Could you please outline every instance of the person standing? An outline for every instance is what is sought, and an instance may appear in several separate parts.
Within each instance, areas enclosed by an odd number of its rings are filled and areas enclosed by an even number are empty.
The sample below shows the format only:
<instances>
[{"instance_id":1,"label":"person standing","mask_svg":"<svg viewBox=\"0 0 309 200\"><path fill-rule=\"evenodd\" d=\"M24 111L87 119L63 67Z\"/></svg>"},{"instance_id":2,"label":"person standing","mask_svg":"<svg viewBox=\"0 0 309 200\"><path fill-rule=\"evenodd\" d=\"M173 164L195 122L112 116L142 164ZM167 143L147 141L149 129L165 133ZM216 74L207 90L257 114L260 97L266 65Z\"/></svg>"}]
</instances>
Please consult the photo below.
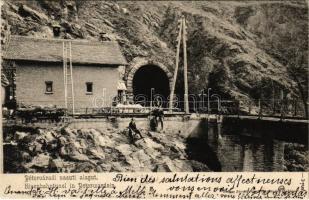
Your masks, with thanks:
<instances>
[{"instance_id":1,"label":"person standing","mask_svg":"<svg viewBox=\"0 0 309 200\"><path fill-rule=\"evenodd\" d=\"M162 131L164 127L164 121L163 123L164 116L164 112L161 106L157 107L159 108L155 108L152 112L153 117L154 116L156 123L157 125L159 121L160 122Z\"/></svg>"}]
</instances>

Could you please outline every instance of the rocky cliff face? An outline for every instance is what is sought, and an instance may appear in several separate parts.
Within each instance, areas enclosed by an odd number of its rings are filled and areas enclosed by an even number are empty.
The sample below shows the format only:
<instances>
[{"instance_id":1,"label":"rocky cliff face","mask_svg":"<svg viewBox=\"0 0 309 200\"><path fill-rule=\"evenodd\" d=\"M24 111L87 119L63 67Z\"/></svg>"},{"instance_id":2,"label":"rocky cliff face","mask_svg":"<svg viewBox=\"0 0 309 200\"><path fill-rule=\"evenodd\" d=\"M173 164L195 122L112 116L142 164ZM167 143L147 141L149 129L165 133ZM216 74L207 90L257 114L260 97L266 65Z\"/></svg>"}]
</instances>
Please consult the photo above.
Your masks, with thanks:
<instances>
[{"instance_id":1,"label":"rocky cliff face","mask_svg":"<svg viewBox=\"0 0 309 200\"><path fill-rule=\"evenodd\" d=\"M242 100L248 102L258 98L271 98L271 91L275 90L278 94L281 89L293 95L299 96L296 83L289 77L287 72L288 56L287 49L299 49L303 55L307 55L308 33L307 20L308 10L305 2L261 2L197 2L111 2L70 0L54 1L41 0L33 1L20 1L6 0L2 10L2 17L6 25L10 25L10 34L25 35L30 35L38 37L52 37L52 24L58 22L68 38L80 38L92 40L98 40L100 33L104 32L104 38L118 41L126 58L129 62L136 57L144 57L151 58L165 64L173 73L176 48L177 21L182 15L186 16L188 27L188 50L189 88L191 93L199 93L203 88L212 87L214 92L218 93L227 98ZM176 89L178 93L182 93L182 68L180 67L179 77ZM307 64L306 58L303 64Z\"/></svg>"}]
</instances>

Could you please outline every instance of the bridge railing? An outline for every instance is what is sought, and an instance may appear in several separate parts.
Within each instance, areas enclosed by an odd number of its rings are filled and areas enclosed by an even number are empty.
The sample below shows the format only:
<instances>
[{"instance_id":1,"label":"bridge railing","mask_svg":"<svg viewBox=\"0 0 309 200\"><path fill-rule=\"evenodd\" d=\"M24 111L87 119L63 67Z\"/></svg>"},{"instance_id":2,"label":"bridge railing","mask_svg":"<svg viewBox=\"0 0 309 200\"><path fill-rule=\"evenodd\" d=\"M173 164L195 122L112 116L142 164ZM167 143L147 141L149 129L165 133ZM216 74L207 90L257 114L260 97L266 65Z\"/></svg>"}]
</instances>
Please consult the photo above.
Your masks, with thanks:
<instances>
[{"instance_id":1,"label":"bridge railing","mask_svg":"<svg viewBox=\"0 0 309 200\"><path fill-rule=\"evenodd\" d=\"M292 100L279 100L281 99L270 100L266 99L260 100L257 99L249 102L237 101L222 101L221 106L219 110L214 106L214 103L210 102L210 113L219 113L229 115L243 115L264 116L284 117L297 118L306 118L305 108L302 101Z\"/></svg>"},{"instance_id":2,"label":"bridge railing","mask_svg":"<svg viewBox=\"0 0 309 200\"><path fill-rule=\"evenodd\" d=\"M278 100L255 100L248 102L241 101L223 100L218 101L212 100L208 102L206 101L189 101L190 113L206 113L213 114L236 115L240 115L265 116L270 116L286 118L305 118L305 110L302 102L294 100ZM145 106L137 105L125 105L121 107L113 106L98 107L78 108L75 109L75 115L95 116L118 115L135 114L146 115L157 106L152 102L146 102ZM183 113L184 109L184 101L177 101L173 106L172 112L177 113ZM170 111L169 106L169 102L164 102L160 105L166 113Z\"/></svg>"},{"instance_id":3,"label":"bridge railing","mask_svg":"<svg viewBox=\"0 0 309 200\"><path fill-rule=\"evenodd\" d=\"M210 100L209 103L207 101L189 101L189 109L191 113L202 113L219 114L217 113L228 115L242 115L265 116L288 117L302 118L306 117L305 108L302 101L298 100L266 99L255 99L250 101L222 100ZM173 111L183 111L184 105L184 101L177 101L173 107ZM162 103L164 109L168 110L169 101ZM209 106L209 111L207 110Z\"/></svg>"},{"instance_id":4,"label":"bridge railing","mask_svg":"<svg viewBox=\"0 0 309 200\"><path fill-rule=\"evenodd\" d=\"M190 113L207 113L214 114L237 115L269 116L288 117L305 117L305 110L302 102L294 100L281 100L279 99L271 100L265 99L261 100L257 100L259 99L248 102L243 101L221 100L220 102L213 100L209 101L209 103L206 101L189 101L189 107ZM85 114L98 115L115 114L138 113L143 114L149 113L153 108L157 106L152 101L144 102L143 106L137 107L130 107L130 105L122 107L106 107L86 108L76 109L76 113ZM184 101L177 101L173 106L172 112L184 112ZM169 102L165 101L160 104L164 111L169 111Z\"/></svg>"},{"instance_id":5,"label":"bridge railing","mask_svg":"<svg viewBox=\"0 0 309 200\"><path fill-rule=\"evenodd\" d=\"M255 107L250 104L249 105L249 113L252 113L252 108L256 110L254 111L253 109L253 114L261 115L263 116L265 115L270 116L291 117L306 117L305 109L304 105L302 101L294 100L287 100L275 99L273 100L255 100Z\"/></svg>"}]
</instances>

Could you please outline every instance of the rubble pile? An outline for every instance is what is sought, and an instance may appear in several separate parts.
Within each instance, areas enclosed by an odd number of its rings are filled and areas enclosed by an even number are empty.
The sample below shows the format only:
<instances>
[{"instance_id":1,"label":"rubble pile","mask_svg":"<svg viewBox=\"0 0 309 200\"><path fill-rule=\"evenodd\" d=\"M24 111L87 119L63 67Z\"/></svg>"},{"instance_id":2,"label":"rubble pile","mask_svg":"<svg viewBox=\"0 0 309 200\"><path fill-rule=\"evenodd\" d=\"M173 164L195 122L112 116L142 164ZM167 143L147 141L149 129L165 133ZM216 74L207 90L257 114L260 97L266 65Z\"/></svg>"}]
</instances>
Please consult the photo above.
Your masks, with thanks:
<instances>
[{"instance_id":1,"label":"rubble pile","mask_svg":"<svg viewBox=\"0 0 309 200\"><path fill-rule=\"evenodd\" d=\"M60 172L139 172L143 171L164 172L196 171L196 169L206 171L210 171L205 164L189 160L185 152L186 146L182 137L176 134L165 132L150 132L142 131L144 138L137 138L134 144L131 144L127 130L120 130L107 128L106 130L61 128L45 129L39 128L22 131L19 129L5 135L5 141L7 141L4 146L5 155L10 155L5 158L5 171L9 173L13 173Z\"/></svg>"}]
</instances>

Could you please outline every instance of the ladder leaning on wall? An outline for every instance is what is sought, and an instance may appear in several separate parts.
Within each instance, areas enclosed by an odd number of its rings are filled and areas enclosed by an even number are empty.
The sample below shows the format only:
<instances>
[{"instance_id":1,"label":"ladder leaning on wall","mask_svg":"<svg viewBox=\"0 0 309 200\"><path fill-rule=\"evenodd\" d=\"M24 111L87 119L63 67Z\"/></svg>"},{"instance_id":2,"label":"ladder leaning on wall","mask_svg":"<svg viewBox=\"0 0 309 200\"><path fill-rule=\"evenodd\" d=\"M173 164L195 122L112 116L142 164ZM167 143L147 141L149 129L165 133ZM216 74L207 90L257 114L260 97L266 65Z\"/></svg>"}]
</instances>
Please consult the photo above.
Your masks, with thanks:
<instances>
[{"instance_id":1,"label":"ladder leaning on wall","mask_svg":"<svg viewBox=\"0 0 309 200\"><path fill-rule=\"evenodd\" d=\"M63 65L64 85L64 91L65 103L65 107L67 110L66 115L70 114L74 115L75 111L74 92L73 70L72 61L72 42L70 41L63 41Z\"/></svg>"}]
</instances>

